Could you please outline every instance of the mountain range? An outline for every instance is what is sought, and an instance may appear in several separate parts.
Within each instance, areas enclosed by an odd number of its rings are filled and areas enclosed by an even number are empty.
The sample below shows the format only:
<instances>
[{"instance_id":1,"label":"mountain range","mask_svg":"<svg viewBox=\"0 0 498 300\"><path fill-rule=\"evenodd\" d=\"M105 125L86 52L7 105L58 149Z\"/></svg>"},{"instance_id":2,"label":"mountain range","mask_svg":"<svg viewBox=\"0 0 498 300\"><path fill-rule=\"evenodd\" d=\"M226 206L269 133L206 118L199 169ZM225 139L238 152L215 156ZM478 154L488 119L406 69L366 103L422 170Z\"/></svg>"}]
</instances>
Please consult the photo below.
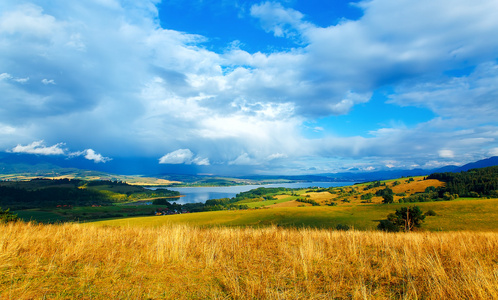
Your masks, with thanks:
<instances>
[{"instance_id":1,"label":"mountain range","mask_svg":"<svg viewBox=\"0 0 498 300\"><path fill-rule=\"evenodd\" d=\"M58 157L50 157L34 155L7 153L0 153L0 174L32 174L38 176L45 174L65 174L85 170L93 171L97 174L107 173L111 174L128 175L139 174L145 176L184 181L187 176L198 177L213 177L216 175L199 175L197 169L182 165L177 167L170 165L166 168L155 161L144 159L124 159L108 162L104 164L94 164L82 158L67 159ZM239 178L258 180L280 179L306 181L350 181L361 182L399 178L403 177L427 175L433 173L466 171L472 169L498 165L498 156L488 158L460 166L447 166L435 169L404 169L358 172L348 172L305 175L249 175L245 174L228 176Z\"/></svg>"}]
</instances>

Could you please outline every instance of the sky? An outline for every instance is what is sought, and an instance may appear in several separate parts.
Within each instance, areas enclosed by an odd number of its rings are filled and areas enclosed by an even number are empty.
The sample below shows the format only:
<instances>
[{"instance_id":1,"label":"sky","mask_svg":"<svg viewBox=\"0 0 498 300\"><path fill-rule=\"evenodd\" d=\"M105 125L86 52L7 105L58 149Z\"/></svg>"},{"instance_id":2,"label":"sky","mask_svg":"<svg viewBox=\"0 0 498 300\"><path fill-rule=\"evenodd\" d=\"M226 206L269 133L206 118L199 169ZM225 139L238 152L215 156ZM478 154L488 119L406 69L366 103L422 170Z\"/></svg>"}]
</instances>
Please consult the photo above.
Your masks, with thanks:
<instances>
[{"instance_id":1,"label":"sky","mask_svg":"<svg viewBox=\"0 0 498 300\"><path fill-rule=\"evenodd\" d=\"M471 162L498 154L498 0L377 0L363 1L317 0L248 1L240 0L84 0L80 1L4 0L0 2L0 151L10 154L31 155L36 158L55 157L71 162L80 159L96 166L111 165L133 160L152 162L165 173L183 169L199 173L303 174L423 168L428 169Z\"/></svg>"}]
</instances>

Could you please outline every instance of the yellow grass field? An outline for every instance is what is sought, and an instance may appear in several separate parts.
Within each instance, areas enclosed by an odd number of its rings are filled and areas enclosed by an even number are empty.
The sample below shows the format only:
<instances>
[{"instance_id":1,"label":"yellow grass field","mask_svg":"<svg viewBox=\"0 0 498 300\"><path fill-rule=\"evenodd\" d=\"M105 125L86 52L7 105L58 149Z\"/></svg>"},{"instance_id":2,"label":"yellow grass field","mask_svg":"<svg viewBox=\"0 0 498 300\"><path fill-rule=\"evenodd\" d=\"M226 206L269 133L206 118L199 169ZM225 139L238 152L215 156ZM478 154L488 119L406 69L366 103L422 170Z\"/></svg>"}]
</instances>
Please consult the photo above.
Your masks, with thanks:
<instances>
[{"instance_id":1,"label":"yellow grass field","mask_svg":"<svg viewBox=\"0 0 498 300\"><path fill-rule=\"evenodd\" d=\"M261 227L274 225L287 228L292 227L310 227L335 229L338 224L344 224L359 230L375 230L379 220L385 219L387 215L404 206L419 206L423 212L434 210L438 215L425 218L422 230L433 231L454 231L458 230L489 231L498 232L498 199L458 199L460 200L417 203L378 204L374 205L366 204L360 205L352 203L337 206L277 207L263 209L228 211L217 211L165 216L138 217L100 221L92 224L103 226L119 226L158 227L174 224L182 224L203 227L231 226L242 227Z\"/></svg>"},{"instance_id":2,"label":"yellow grass field","mask_svg":"<svg viewBox=\"0 0 498 300\"><path fill-rule=\"evenodd\" d=\"M313 206L311 205L312 204L299 202L295 200L291 200L291 201L284 202L271 205L269 205L266 207L273 208L292 207Z\"/></svg>"},{"instance_id":3,"label":"yellow grass field","mask_svg":"<svg viewBox=\"0 0 498 300\"><path fill-rule=\"evenodd\" d=\"M305 197L322 205L326 205L333 202L337 205L342 206L348 206L351 204L365 204L365 201L361 200L361 196L370 193L374 194L379 190L385 189L387 187L391 188L395 194L401 193L405 193L405 196L393 196L396 203L401 198L412 195L420 192L424 192L427 187L432 186L437 188L444 186L444 182L437 180L424 180L423 176L417 177L413 177L414 181L410 181L406 178L382 181L386 185L370 189L366 189L369 183L359 184L351 186L337 187L334 193L327 191L321 191L315 192L304 189L296 194L300 197ZM304 204L294 201L296 197L291 197L288 195L276 195L277 200L288 198L290 203L281 202L274 205L272 201L258 202L250 207L296 207ZM374 196L368 204L377 204L382 203L383 198L379 196ZM347 199L347 201L340 201L343 199Z\"/></svg>"},{"instance_id":4,"label":"yellow grass field","mask_svg":"<svg viewBox=\"0 0 498 300\"><path fill-rule=\"evenodd\" d=\"M101 227L78 224L50 225L35 225L27 223L0 224L0 299L498 299L498 233L484 232L425 232L392 234L375 231L333 231L329 230L266 228L200 228L183 225L156 227Z\"/></svg>"}]
</instances>

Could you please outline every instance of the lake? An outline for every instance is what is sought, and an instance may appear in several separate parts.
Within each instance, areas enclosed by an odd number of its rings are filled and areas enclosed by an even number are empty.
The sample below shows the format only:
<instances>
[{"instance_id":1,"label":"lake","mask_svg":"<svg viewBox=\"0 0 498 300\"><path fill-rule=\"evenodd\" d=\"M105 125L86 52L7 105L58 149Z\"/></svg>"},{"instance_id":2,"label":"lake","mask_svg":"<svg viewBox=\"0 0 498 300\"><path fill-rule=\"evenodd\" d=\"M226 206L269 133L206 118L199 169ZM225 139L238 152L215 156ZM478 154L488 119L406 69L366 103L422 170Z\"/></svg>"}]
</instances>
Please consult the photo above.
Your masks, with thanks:
<instances>
[{"instance_id":1,"label":"lake","mask_svg":"<svg viewBox=\"0 0 498 300\"><path fill-rule=\"evenodd\" d=\"M183 197L180 198L175 202L179 204L204 202L211 199L230 198L235 197L239 193L262 187L275 187L296 188L319 187L326 188L352 185L354 182L300 182L298 183L285 183L279 184L257 185L246 185L222 187L182 187L174 188L167 187L168 190L178 191Z\"/></svg>"}]
</instances>

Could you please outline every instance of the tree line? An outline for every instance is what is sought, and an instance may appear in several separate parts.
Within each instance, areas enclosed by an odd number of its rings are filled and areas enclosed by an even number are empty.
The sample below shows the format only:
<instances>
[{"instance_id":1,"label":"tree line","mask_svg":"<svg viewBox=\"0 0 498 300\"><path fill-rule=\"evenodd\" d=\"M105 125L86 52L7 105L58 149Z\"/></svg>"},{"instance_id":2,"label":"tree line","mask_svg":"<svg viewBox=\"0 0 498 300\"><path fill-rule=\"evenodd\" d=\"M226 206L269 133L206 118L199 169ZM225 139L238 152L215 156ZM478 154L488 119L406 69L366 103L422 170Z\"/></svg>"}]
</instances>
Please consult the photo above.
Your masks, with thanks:
<instances>
[{"instance_id":1,"label":"tree line","mask_svg":"<svg viewBox=\"0 0 498 300\"><path fill-rule=\"evenodd\" d=\"M445 187L438 190L438 191L441 196L445 193L453 194L462 197L498 197L498 165L490 167L475 169L458 173L447 172L443 173L435 173L428 176L427 179L436 179L446 183Z\"/></svg>"},{"instance_id":2,"label":"tree line","mask_svg":"<svg viewBox=\"0 0 498 300\"><path fill-rule=\"evenodd\" d=\"M108 186L125 186L132 187L126 183L122 182L101 180L97 181L89 181L70 179L34 179L30 181L18 182L1 182L0 187L0 207L8 207L14 210L36 208L55 207L59 205L76 206L106 205L110 205L118 201L130 201L155 197L168 197L179 196L179 192L165 189L152 190L148 190L142 187L133 187L133 192L122 194L104 189Z\"/></svg>"}]
</instances>

